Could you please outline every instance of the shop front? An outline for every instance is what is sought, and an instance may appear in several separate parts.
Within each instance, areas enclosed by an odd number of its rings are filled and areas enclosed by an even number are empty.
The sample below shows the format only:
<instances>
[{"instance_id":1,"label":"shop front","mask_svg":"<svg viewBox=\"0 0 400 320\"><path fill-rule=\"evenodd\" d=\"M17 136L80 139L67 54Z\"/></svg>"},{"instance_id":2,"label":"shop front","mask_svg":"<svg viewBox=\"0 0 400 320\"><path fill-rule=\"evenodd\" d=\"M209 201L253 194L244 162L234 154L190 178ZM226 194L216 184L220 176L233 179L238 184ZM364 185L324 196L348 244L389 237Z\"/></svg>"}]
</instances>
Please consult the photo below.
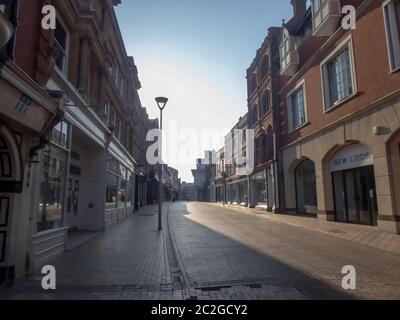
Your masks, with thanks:
<instances>
[{"instance_id":1,"label":"shop front","mask_svg":"<svg viewBox=\"0 0 400 320\"><path fill-rule=\"evenodd\" d=\"M333 158L330 163L330 167L334 188L334 196L336 220L342 222L377 226L378 210L374 169L374 159L371 149L365 145L358 144L351 145L340 150Z\"/></svg>"},{"instance_id":2,"label":"shop front","mask_svg":"<svg viewBox=\"0 0 400 320\"><path fill-rule=\"evenodd\" d=\"M229 197L228 200L231 204L235 204L244 206L248 206L248 178L246 177L242 177L240 178L234 179L227 183L229 192L228 193Z\"/></svg>"},{"instance_id":3,"label":"shop front","mask_svg":"<svg viewBox=\"0 0 400 320\"><path fill-rule=\"evenodd\" d=\"M107 226L116 223L130 215L133 214L134 208L135 180L136 180L132 170L111 155L108 155L107 162L106 187L106 205L105 222Z\"/></svg>"},{"instance_id":4,"label":"shop front","mask_svg":"<svg viewBox=\"0 0 400 320\"><path fill-rule=\"evenodd\" d=\"M267 209L267 183L266 170L263 170L263 171L256 173L251 176L251 181L253 188L253 193L252 198L253 196L253 202L252 207L258 207Z\"/></svg>"}]
</instances>

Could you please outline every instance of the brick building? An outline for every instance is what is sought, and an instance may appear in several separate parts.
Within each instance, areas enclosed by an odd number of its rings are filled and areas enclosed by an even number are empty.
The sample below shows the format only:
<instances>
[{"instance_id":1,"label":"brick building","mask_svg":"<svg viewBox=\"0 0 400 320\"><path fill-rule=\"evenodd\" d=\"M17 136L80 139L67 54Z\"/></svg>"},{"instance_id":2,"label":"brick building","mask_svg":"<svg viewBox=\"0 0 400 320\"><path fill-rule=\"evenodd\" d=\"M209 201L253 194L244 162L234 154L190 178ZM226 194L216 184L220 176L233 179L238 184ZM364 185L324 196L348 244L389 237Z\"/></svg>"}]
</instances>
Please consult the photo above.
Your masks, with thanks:
<instances>
[{"instance_id":1,"label":"brick building","mask_svg":"<svg viewBox=\"0 0 400 320\"><path fill-rule=\"evenodd\" d=\"M146 109L142 107L138 93L141 86L133 57L127 55L114 10L119 0L23 1L0 1L0 107L0 144L1 162L0 182L0 284L11 285L13 279L30 273L53 257L64 251L67 242L81 231L100 231L134 213L134 210L147 203L148 175L151 169L146 160L146 133L156 120L149 120ZM42 8L46 4L54 5L57 13L56 30L45 30L41 28Z\"/></svg>"},{"instance_id":2,"label":"brick building","mask_svg":"<svg viewBox=\"0 0 400 320\"><path fill-rule=\"evenodd\" d=\"M249 117L248 128L255 130L255 169L249 180L251 193L249 201L249 207L263 207L269 211L277 211L279 207L278 153L279 123L280 116L278 95L279 91L279 66L280 62L279 55L279 44L281 32L281 28L271 27L268 31L267 35L263 43L251 65L247 71L248 95L248 111Z\"/></svg>"},{"instance_id":3,"label":"brick building","mask_svg":"<svg viewBox=\"0 0 400 320\"><path fill-rule=\"evenodd\" d=\"M400 233L400 178L400 74L399 1L347 0L312 1L312 7L307 9L305 0L293 0L294 17L284 25L280 43L281 59L281 87L280 91L282 116L281 138L283 193L285 209L318 215L319 218L344 222L374 225L391 232ZM341 27L342 9L346 4L356 7L357 22L356 29L346 29Z\"/></svg>"}]
</instances>

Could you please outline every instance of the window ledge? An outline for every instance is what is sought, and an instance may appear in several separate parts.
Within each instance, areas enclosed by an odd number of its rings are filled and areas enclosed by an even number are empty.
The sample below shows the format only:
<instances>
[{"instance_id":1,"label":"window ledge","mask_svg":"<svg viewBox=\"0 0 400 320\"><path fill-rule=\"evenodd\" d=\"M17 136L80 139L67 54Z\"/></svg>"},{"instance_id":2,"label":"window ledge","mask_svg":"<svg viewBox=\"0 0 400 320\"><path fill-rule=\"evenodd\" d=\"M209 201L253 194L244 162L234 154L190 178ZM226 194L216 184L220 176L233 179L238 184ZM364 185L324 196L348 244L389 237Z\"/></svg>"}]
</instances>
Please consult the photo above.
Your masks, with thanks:
<instances>
[{"instance_id":1,"label":"window ledge","mask_svg":"<svg viewBox=\"0 0 400 320\"><path fill-rule=\"evenodd\" d=\"M390 73L390 74L394 74L400 72L400 66L396 68L391 70Z\"/></svg>"},{"instance_id":2,"label":"window ledge","mask_svg":"<svg viewBox=\"0 0 400 320\"><path fill-rule=\"evenodd\" d=\"M291 134L296 133L294 132L298 131L303 128L309 125L311 123L308 121L303 124L299 126L292 130L289 130L288 134L290 135Z\"/></svg>"},{"instance_id":3,"label":"window ledge","mask_svg":"<svg viewBox=\"0 0 400 320\"><path fill-rule=\"evenodd\" d=\"M350 100L351 100L357 96L359 95L358 92L355 93L347 97L342 99L337 102L332 106L325 110L324 111L323 113L326 114L331 112L337 108L344 104Z\"/></svg>"}]
</instances>

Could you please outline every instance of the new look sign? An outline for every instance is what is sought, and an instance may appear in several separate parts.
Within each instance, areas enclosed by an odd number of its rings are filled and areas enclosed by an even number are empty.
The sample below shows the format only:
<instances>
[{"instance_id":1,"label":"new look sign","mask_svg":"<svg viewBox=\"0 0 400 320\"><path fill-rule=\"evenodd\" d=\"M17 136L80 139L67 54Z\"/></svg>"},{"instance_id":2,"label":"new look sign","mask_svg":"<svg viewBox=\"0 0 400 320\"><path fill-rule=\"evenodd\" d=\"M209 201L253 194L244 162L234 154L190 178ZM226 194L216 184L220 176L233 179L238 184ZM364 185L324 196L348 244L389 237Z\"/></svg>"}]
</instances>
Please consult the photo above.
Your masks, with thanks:
<instances>
[{"instance_id":1,"label":"new look sign","mask_svg":"<svg viewBox=\"0 0 400 320\"><path fill-rule=\"evenodd\" d=\"M372 165L374 164L374 159L371 150L368 146L360 144L355 145L351 145L340 150L333 158L330 164L330 170L333 172L341 171L360 167Z\"/></svg>"}]
</instances>

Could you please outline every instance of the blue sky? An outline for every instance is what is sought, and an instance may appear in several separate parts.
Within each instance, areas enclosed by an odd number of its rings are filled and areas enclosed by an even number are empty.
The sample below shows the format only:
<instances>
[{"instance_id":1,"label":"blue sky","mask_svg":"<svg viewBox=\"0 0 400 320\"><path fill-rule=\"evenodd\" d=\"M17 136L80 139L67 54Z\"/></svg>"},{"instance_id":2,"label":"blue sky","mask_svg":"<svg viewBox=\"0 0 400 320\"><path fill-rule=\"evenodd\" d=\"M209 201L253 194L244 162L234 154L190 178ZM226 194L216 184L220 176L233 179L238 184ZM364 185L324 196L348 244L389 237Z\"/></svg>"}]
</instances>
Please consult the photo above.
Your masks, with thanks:
<instances>
[{"instance_id":1,"label":"blue sky","mask_svg":"<svg viewBox=\"0 0 400 320\"><path fill-rule=\"evenodd\" d=\"M174 127L178 126L178 132L188 129L199 134L202 129L217 129L227 133L247 110L246 70L252 61L266 34L268 27L282 25L282 19L288 20L293 15L290 0L142 0L123 0L116 10L128 54L134 56L137 65L142 86L140 93L142 103L148 110L150 117L158 118L158 110L153 98L157 96L167 96L170 100L165 111L164 124L166 137L165 156L170 165L178 169L183 181L193 181L190 169L194 166L196 157L201 157L205 149L222 147L222 140L195 143L189 139L176 143L177 138L172 132ZM185 143L193 146L185 151L188 159L192 159L191 164L169 155L176 154Z\"/></svg>"}]
</instances>

